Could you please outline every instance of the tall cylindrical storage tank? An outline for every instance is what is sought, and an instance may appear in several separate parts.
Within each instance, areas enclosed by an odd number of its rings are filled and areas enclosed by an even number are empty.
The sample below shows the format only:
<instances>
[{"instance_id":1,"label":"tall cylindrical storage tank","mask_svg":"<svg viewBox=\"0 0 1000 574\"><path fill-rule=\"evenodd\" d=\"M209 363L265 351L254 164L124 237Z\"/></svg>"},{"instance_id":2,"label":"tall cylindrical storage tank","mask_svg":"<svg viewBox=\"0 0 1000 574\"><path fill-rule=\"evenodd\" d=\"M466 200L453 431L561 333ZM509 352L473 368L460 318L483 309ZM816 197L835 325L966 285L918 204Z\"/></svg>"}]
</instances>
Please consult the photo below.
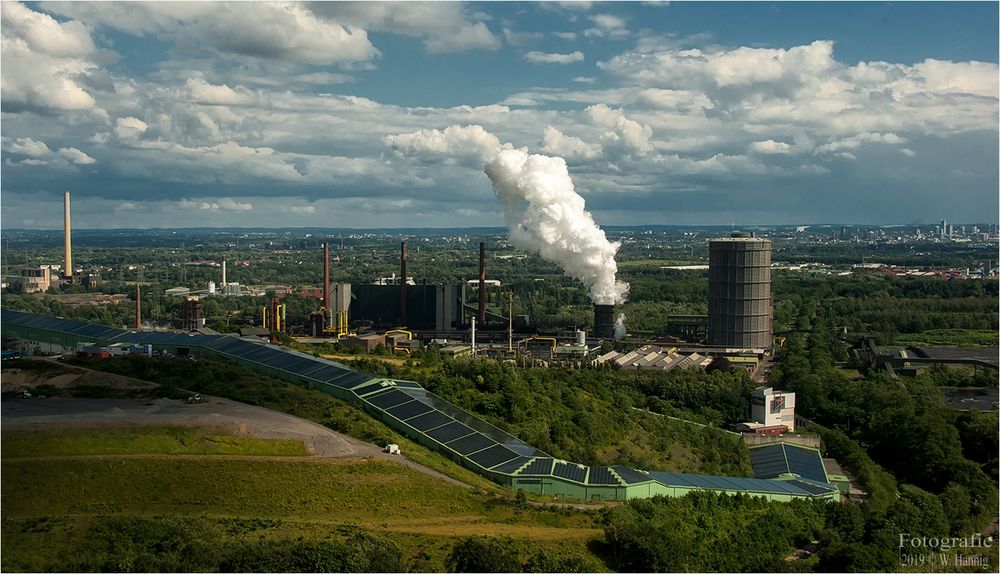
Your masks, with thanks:
<instances>
[{"instance_id":1,"label":"tall cylindrical storage tank","mask_svg":"<svg viewBox=\"0 0 1000 574\"><path fill-rule=\"evenodd\" d=\"M730 237L710 240L709 257L709 285L708 336L710 345L733 348L754 349L765 349L770 347L772 338L772 316L770 267L771 259L771 241L735 233Z\"/></svg>"}]
</instances>

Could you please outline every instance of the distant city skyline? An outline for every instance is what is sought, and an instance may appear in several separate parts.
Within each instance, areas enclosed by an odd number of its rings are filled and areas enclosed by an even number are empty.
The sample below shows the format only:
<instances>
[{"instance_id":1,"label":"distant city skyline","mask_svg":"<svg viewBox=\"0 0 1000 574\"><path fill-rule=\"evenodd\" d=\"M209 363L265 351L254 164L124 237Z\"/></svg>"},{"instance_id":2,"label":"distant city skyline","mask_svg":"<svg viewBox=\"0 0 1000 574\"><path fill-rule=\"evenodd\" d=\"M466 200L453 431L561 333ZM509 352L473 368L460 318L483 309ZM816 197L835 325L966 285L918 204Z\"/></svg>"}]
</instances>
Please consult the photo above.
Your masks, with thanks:
<instances>
[{"instance_id":1,"label":"distant city skyline","mask_svg":"<svg viewBox=\"0 0 1000 574\"><path fill-rule=\"evenodd\" d=\"M63 190L72 191L74 229L233 227L428 228L503 227L503 213L482 167L504 145L565 159L577 190L600 225L824 225L996 223L1000 203L997 3L701 3L697 2L281 3L2 3L2 227L61 229Z\"/></svg>"}]
</instances>

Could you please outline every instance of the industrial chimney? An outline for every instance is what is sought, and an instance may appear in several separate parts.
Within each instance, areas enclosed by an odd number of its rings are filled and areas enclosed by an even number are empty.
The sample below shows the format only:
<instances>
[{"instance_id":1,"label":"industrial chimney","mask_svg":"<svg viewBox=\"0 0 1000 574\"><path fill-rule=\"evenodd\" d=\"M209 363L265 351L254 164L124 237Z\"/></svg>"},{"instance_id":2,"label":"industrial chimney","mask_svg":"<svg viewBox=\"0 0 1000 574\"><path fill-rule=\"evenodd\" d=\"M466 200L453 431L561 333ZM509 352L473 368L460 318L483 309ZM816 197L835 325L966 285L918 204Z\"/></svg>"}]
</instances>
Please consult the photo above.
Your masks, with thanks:
<instances>
[{"instance_id":1,"label":"industrial chimney","mask_svg":"<svg viewBox=\"0 0 1000 574\"><path fill-rule=\"evenodd\" d=\"M486 312L486 287L485 282L486 278L485 273L485 243L480 241L479 258L479 278L478 291L479 295L478 310L478 318L481 328L485 326L486 322L485 314Z\"/></svg>"},{"instance_id":2,"label":"industrial chimney","mask_svg":"<svg viewBox=\"0 0 1000 574\"><path fill-rule=\"evenodd\" d=\"M328 242L324 242L323 246L324 250L324 277L323 296L324 318L324 328L330 328L333 322L332 320L333 316L332 312L330 294L329 261L329 246Z\"/></svg>"},{"instance_id":3,"label":"industrial chimney","mask_svg":"<svg viewBox=\"0 0 1000 574\"><path fill-rule=\"evenodd\" d=\"M594 304L594 336L601 339L614 337L614 306L610 305Z\"/></svg>"},{"instance_id":4,"label":"industrial chimney","mask_svg":"<svg viewBox=\"0 0 1000 574\"><path fill-rule=\"evenodd\" d=\"M135 308L135 330L141 330L141 296L140 287L137 283L136 287Z\"/></svg>"},{"instance_id":5,"label":"industrial chimney","mask_svg":"<svg viewBox=\"0 0 1000 574\"><path fill-rule=\"evenodd\" d=\"M71 221L70 194L68 190L64 192L64 240L65 262L64 277L69 280L72 280L73 272L71 245Z\"/></svg>"},{"instance_id":6,"label":"industrial chimney","mask_svg":"<svg viewBox=\"0 0 1000 574\"><path fill-rule=\"evenodd\" d=\"M406 325L407 321L406 298L407 274L407 252L406 243L404 240L401 245L401 256L400 301L400 326Z\"/></svg>"},{"instance_id":7,"label":"industrial chimney","mask_svg":"<svg viewBox=\"0 0 1000 574\"><path fill-rule=\"evenodd\" d=\"M227 277L227 273L226 266L227 262L225 258L223 258L222 263L222 277L221 277L223 293L226 293Z\"/></svg>"}]
</instances>

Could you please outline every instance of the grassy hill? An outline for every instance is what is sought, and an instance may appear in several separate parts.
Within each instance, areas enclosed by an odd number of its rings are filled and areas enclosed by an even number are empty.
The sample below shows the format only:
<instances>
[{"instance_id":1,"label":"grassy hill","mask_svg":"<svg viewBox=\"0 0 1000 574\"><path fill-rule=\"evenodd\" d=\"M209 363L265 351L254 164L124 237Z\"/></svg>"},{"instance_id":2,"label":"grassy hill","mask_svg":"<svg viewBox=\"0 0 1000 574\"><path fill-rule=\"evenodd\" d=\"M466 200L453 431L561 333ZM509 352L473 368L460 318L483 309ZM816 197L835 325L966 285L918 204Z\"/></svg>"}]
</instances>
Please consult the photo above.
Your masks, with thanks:
<instances>
[{"instance_id":1,"label":"grassy hill","mask_svg":"<svg viewBox=\"0 0 1000 574\"><path fill-rule=\"evenodd\" d=\"M477 490L458 487L394 462L269 456L288 447L261 440L244 444L237 454L178 454L178 442L170 443L168 429L134 429L104 442L130 454L69 455L116 449L94 449L94 433L35 433L32 449L25 450L26 435L4 435L2 443L2 533L5 543L1 566L4 571L211 570L232 567L248 570L296 570L296 556L313 555L328 561L311 563L313 568L379 570L373 560L400 570L444 570L446 557L460 537L479 535L510 537L526 556L541 552L558 556L578 556L593 568L604 569L588 550L587 543L603 535L593 512L535 508ZM392 556L350 554L360 539L373 548L393 548ZM187 439L199 453L200 438L220 436L188 430Z\"/></svg>"}]
</instances>

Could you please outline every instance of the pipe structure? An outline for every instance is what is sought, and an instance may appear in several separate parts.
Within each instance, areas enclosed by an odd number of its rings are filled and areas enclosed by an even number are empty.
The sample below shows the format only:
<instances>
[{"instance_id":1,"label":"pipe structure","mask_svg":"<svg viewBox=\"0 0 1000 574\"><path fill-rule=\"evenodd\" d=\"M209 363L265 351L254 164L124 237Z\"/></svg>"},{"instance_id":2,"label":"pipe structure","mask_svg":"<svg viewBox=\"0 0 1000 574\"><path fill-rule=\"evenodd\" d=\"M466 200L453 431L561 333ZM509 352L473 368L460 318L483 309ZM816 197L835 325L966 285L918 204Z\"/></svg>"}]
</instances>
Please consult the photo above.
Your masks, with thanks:
<instances>
[{"instance_id":1,"label":"pipe structure","mask_svg":"<svg viewBox=\"0 0 1000 574\"><path fill-rule=\"evenodd\" d=\"M71 218L70 193L68 190L64 192L64 242L65 262L64 277L68 279L72 280L73 274L72 253L71 246Z\"/></svg>"},{"instance_id":2,"label":"pipe structure","mask_svg":"<svg viewBox=\"0 0 1000 574\"><path fill-rule=\"evenodd\" d=\"M474 316L471 320L471 353L474 357L476 353L476 319Z\"/></svg>"},{"instance_id":3,"label":"pipe structure","mask_svg":"<svg viewBox=\"0 0 1000 574\"><path fill-rule=\"evenodd\" d=\"M485 243L480 241L479 250L479 275L478 294L479 298L478 305L478 319L481 325L485 325L486 321L486 290L485 281L486 277L485 272Z\"/></svg>"},{"instance_id":4,"label":"pipe structure","mask_svg":"<svg viewBox=\"0 0 1000 574\"><path fill-rule=\"evenodd\" d=\"M136 288L135 318L135 330L141 330L141 294L139 285L137 283Z\"/></svg>"},{"instance_id":5,"label":"pipe structure","mask_svg":"<svg viewBox=\"0 0 1000 574\"><path fill-rule=\"evenodd\" d=\"M407 252L406 241L403 241L401 245L401 253L400 262L401 266L400 289L400 326L406 325L407 321L406 296L407 270L407 263L408 257Z\"/></svg>"}]
</instances>

